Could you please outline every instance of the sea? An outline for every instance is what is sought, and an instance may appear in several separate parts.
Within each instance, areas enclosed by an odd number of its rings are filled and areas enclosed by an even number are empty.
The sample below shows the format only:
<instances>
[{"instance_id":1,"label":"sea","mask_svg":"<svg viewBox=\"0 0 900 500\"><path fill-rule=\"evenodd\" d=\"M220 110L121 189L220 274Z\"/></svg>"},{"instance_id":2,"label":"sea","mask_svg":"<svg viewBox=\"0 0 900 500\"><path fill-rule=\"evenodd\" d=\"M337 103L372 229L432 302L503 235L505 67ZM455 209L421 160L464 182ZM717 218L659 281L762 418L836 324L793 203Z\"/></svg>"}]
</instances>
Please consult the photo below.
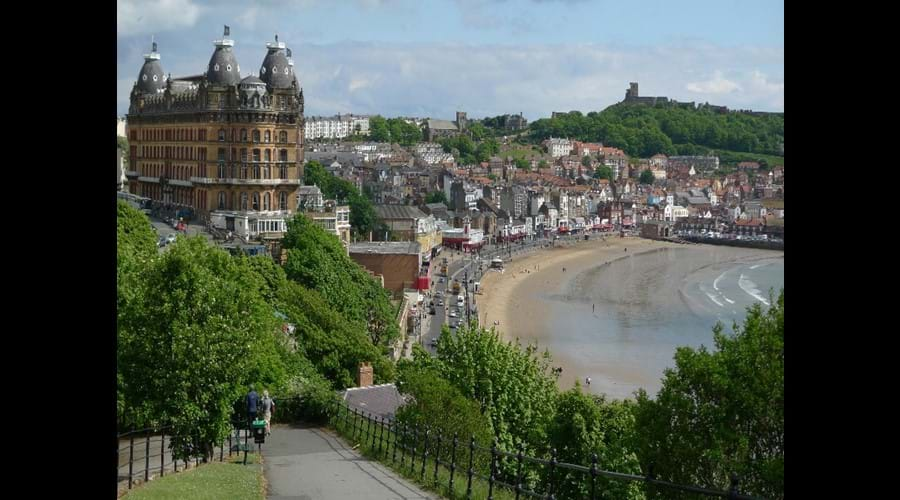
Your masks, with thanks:
<instances>
[{"instance_id":1,"label":"sea","mask_svg":"<svg viewBox=\"0 0 900 500\"><path fill-rule=\"evenodd\" d=\"M561 292L538 294L550 312L544 334L537 340L540 346L550 348L555 365L564 368L558 384L564 389L572 386L577 379L588 392L616 399L632 398L636 390L643 387L652 397L658 392L665 369L675 365L673 357L677 348L682 346L714 348L712 329L720 321L726 333L733 334L733 324L742 322L749 307L757 303L766 308L784 285L784 252L708 245L686 245L681 247L659 249L588 268L565 283Z\"/></svg>"}]
</instances>

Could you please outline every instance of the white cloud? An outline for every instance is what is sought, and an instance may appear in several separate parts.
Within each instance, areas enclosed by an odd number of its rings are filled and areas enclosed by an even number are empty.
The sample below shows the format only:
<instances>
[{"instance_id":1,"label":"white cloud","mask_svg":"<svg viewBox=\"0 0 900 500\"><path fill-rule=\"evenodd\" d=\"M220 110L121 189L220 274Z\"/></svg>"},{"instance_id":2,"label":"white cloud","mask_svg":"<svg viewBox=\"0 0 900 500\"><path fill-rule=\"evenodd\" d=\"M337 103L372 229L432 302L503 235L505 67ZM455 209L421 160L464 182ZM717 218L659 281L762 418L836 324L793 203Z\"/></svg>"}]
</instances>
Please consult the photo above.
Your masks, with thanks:
<instances>
[{"instance_id":1,"label":"white cloud","mask_svg":"<svg viewBox=\"0 0 900 500\"><path fill-rule=\"evenodd\" d=\"M117 36L130 36L161 32L168 30L194 26L203 8L193 3L193 0L119 0L117 7Z\"/></svg>"},{"instance_id":2,"label":"white cloud","mask_svg":"<svg viewBox=\"0 0 900 500\"><path fill-rule=\"evenodd\" d=\"M691 82L686 85L686 89L692 92L703 94L725 94L741 90L741 86L733 81L724 78L722 72L717 70L714 74L713 78L709 80L697 82Z\"/></svg>"},{"instance_id":3,"label":"white cloud","mask_svg":"<svg viewBox=\"0 0 900 500\"><path fill-rule=\"evenodd\" d=\"M325 115L337 113L377 113L387 116L410 115L451 118L456 110L466 111L473 117L522 112L530 120L549 116L551 111L597 111L622 100L629 82L640 82L641 95L664 96L681 101L698 100L737 109L753 109L763 111L783 111L783 51L755 48L721 48L709 45L689 45L622 48L590 44L510 46L458 44L401 44L348 42L328 45L300 44L294 46L295 67L304 90L307 115ZM164 66L174 74L196 74L205 62L205 55L196 60L184 62L189 68ZM138 63L119 76L137 75ZM120 89L119 101L128 103L128 90Z\"/></svg>"}]
</instances>

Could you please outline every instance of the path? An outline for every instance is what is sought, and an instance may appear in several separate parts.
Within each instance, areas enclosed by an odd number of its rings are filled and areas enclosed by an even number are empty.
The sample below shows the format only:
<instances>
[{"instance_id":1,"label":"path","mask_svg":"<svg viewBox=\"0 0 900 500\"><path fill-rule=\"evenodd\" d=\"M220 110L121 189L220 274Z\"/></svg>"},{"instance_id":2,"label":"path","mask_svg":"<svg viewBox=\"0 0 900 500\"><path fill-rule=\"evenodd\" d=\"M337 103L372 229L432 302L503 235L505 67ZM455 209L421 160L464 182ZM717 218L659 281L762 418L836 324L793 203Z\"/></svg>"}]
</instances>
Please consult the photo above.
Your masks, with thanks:
<instances>
[{"instance_id":1,"label":"path","mask_svg":"<svg viewBox=\"0 0 900 500\"><path fill-rule=\"evenodd\" d=\"M364 458L329 430L318 427L275 425L263 448L263 452L269 499L280 500L342 499L367 500L410 499L437 499L436 495L426 492L381 464Z\"/></svg>"}]
</instances>

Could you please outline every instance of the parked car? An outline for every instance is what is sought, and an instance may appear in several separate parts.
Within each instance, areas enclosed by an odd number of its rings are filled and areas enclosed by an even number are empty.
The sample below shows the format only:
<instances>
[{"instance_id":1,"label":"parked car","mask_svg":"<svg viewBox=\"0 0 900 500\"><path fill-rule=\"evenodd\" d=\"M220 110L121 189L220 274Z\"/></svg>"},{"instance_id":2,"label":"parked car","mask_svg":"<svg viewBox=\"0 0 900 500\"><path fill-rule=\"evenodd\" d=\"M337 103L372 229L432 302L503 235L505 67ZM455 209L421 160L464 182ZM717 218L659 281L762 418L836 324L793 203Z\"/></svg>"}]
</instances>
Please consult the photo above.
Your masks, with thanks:
<instances>
[{"instance_id":1,"label":"parked car","mask_svg":"<svg viewBox=\"0 0 900 500\"><path fill-rule=\"evenodd\" d=\"M173 243L175 242L177 237L176 233L170 233L166 238L167 243Z\"/></svg>"}]
</instances>

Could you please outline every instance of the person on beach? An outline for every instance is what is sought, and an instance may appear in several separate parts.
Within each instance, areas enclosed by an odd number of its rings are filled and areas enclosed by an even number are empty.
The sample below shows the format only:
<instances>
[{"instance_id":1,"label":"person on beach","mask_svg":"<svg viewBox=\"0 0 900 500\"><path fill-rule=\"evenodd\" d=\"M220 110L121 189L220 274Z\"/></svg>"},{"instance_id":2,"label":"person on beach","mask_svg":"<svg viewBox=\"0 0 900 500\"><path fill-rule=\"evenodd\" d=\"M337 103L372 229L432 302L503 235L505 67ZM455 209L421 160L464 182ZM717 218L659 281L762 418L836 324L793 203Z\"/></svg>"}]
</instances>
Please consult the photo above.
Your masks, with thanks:
<instances>
[{"instance_id":1,"label":"person on beach","mask_svg":"<svg viewBox=\"0 0 900 500\"><path fill-rule=\"evenodd\" d=\"M590 386L591 382L591 378L590 377L586 377L585 381L587 386Z\"/></svg>"}]
</instances>

